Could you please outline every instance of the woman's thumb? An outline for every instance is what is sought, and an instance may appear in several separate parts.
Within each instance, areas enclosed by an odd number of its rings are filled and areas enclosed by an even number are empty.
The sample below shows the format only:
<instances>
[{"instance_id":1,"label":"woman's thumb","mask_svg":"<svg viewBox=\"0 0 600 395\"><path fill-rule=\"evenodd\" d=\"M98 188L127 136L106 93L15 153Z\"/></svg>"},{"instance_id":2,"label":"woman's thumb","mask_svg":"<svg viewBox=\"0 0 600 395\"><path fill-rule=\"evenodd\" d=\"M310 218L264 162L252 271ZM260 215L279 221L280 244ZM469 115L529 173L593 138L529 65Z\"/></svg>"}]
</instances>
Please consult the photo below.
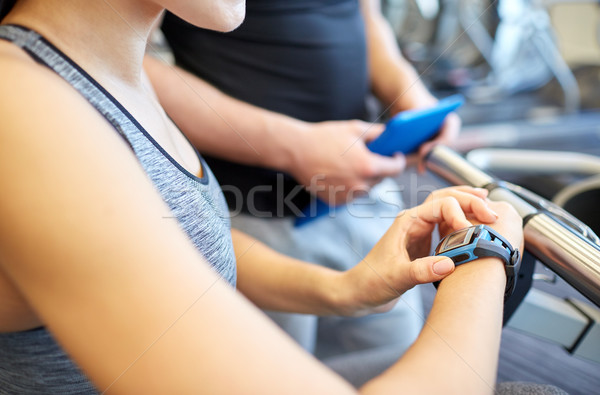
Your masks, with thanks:
<instances>
[{"instance_id":1,"label":"woman's thumb","mask_svg":"<svg viewBox=\"0 0 600 395\"><path fill-rule=\"evenodd\" d=\"M453 272L455 267L454 263L450 258L442 256L430 256L417 259L412 262L413 277L418 284L428 283L440 280Z\"/></svg>"}]
</instances>

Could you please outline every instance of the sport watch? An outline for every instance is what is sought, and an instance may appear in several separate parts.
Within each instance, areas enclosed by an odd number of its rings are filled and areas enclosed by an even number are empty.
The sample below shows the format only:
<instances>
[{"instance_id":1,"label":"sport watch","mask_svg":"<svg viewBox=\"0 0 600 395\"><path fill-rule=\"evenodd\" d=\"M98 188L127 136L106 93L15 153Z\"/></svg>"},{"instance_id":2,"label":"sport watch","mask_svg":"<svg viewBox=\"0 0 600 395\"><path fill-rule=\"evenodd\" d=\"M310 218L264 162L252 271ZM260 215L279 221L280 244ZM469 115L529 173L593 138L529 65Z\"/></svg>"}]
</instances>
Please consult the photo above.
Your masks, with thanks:
<instances>
[{"instance_id":1,"label":"sport watch","mask_svg":"<svg viewBox=\"0 0 600 395\"><path fill-rule=\"evenodd\" d=\"M442 239L436 248L434 255L439 255L446 256L452 259L457 266L476 259L486 257L496 257L504 260L507 280L504 298L505 303L514 290L521 260L519 250L514 248L510 243L493 229L485 225L476 225L453 232Z\"/></svg>"}]
</instances>

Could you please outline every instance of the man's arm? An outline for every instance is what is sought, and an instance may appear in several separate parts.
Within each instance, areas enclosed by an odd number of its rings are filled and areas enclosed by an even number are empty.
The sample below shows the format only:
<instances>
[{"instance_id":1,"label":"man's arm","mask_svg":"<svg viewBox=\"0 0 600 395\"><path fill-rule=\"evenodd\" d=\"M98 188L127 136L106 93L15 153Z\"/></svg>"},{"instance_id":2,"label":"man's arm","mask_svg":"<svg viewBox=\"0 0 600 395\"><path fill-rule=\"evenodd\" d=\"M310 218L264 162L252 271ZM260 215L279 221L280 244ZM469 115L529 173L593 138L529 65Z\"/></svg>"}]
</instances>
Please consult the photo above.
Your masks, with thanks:
<instances>
[{"instance_id":1,"label":"man's arm","mask_svg":"<svg viewBox=\"0 0 600 395\"><path fill-rule=\"evenodd\" d=\"M203 152L234 161L271 168L286 169L290 167L294 154L294 146L287 144L285 140L296 140L306 127L305 123L283 115L258 108L223 93L206 82L175 66L164 63L150 56L145 57L144 67L156 91L161 103L169 115L188 137L194 145Z\"/></svg>"},{"instance_id":2,"label":"man's arm","mask_svg":"<svg viewBox=\"0 0 600 395\"><path fill-rule=\"evenodd\" d=\"M289 173L301 184L320 190L319 196L326 201L331 201L328 191L329 187L345 192L335 195L336 203L345 202L348 191L368 189L375 181L387 176L394 176L404 169L403 157L389 158L374 154L367 149L365 143L379 135L383 129L381 124L371 124L357 120L308 123L251 105L226 95L199 78L177 67L166 64L147 56L145 62L145 69L165 110L198 149L202 152L243 164L261 166Z\"/></svg>"},{"instance_id":3,"label":"man's arm","mask_svg":"<svg viewBox=\"0 0 600 395\"><path fill-rule=\"evenodd\" d=\"M385 106L389 106L392 114L407 109L424 107L433 105L437 101L424 85L416 71L408 61L402 56L393 32L390 26L382 14L380 0L361 0L361 8L364 16L366 29L371 82L375 94Z\"/></svg>"},{"instance_id":4,"label":"man's arm","mask_svg":"<svg viewBox=\"0 0 600 395\"><path fill-rule=\"evenodd\" d=\"M389 110L391 114L410 109L430 107L436 104L437 100L428 90L413 67L402 55L400 51L392 29L381 13L381 0L361 0L361 8L364 16L366 28L371 83L375 94ZM447 117L440 135L432 142L448 144L453 142L458 134L461 124L460 119L454 112ZM431 142L423 144L420 150L421 154L429 151L432 146Z\"/></svg>"}]
</instances>

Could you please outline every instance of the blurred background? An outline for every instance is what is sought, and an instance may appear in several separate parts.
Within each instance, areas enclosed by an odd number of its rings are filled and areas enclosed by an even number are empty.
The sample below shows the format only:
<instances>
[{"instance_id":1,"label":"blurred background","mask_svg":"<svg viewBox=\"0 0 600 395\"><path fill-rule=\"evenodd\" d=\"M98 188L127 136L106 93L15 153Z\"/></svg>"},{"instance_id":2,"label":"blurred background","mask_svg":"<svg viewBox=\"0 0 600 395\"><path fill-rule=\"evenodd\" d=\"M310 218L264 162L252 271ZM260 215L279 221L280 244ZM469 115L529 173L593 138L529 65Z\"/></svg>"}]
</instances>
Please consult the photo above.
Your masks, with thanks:
<instances>
[{"instance_id":1,"label":"blurred background","mask_svg":"<svg viewBox=\"0 0 600 395\"><path fill-rule=\"evenodd\" d=\"M455 149L484 170L500 179L520 185L563 207L600 234L600 1L520 0L383 0L383 10L394 30L403 53L415 66L425 83L440 98L457 93L465 96L466 102L458 111L464 127ZM507 325L503 332L501 355L498 377L500 381L529 381L554 384L573 394L600 394L600 363L570 354L563 345L518 330ZM555 296L560 300L567 298L591 303L575 289L537 262L532 288ZM417 196L417 192L448 185L431 174L417 175L408 171L400 181L406 185L405 202L410 205L418 203L427 195ZM431 287L423 287L426 305L430 306L435 290ZM560 322L550 320L539 325L560 326ZM600 349L600 344L594 343L591 348Z\"/></svg>"}]
</instances>

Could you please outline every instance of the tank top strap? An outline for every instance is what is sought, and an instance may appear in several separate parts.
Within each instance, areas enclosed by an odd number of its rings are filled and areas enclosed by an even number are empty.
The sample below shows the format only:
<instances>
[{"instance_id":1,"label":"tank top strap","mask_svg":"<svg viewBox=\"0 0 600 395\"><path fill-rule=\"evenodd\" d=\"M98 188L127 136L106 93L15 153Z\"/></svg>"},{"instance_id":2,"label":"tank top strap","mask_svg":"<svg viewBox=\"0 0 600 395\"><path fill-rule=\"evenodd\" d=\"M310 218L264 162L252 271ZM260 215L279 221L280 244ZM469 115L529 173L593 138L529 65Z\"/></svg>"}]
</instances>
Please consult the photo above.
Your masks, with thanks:
<instances>
[{"instance_id":1,"label":"tank top strap","mask_svg":"<svg viewBox=\"0 0 600 395\"><path fill-rule=\"evenodd\" d=\"M39 63L51 69L76 89L115 129L125 140L131 146L123 129L121 121L124 110L110 98L110 94L103 88L86 72L77 65L66 55L36 32L23 26L15 25L0 25L0 38L11 42L24 50Z\"/></svg>"}]
</instances>

